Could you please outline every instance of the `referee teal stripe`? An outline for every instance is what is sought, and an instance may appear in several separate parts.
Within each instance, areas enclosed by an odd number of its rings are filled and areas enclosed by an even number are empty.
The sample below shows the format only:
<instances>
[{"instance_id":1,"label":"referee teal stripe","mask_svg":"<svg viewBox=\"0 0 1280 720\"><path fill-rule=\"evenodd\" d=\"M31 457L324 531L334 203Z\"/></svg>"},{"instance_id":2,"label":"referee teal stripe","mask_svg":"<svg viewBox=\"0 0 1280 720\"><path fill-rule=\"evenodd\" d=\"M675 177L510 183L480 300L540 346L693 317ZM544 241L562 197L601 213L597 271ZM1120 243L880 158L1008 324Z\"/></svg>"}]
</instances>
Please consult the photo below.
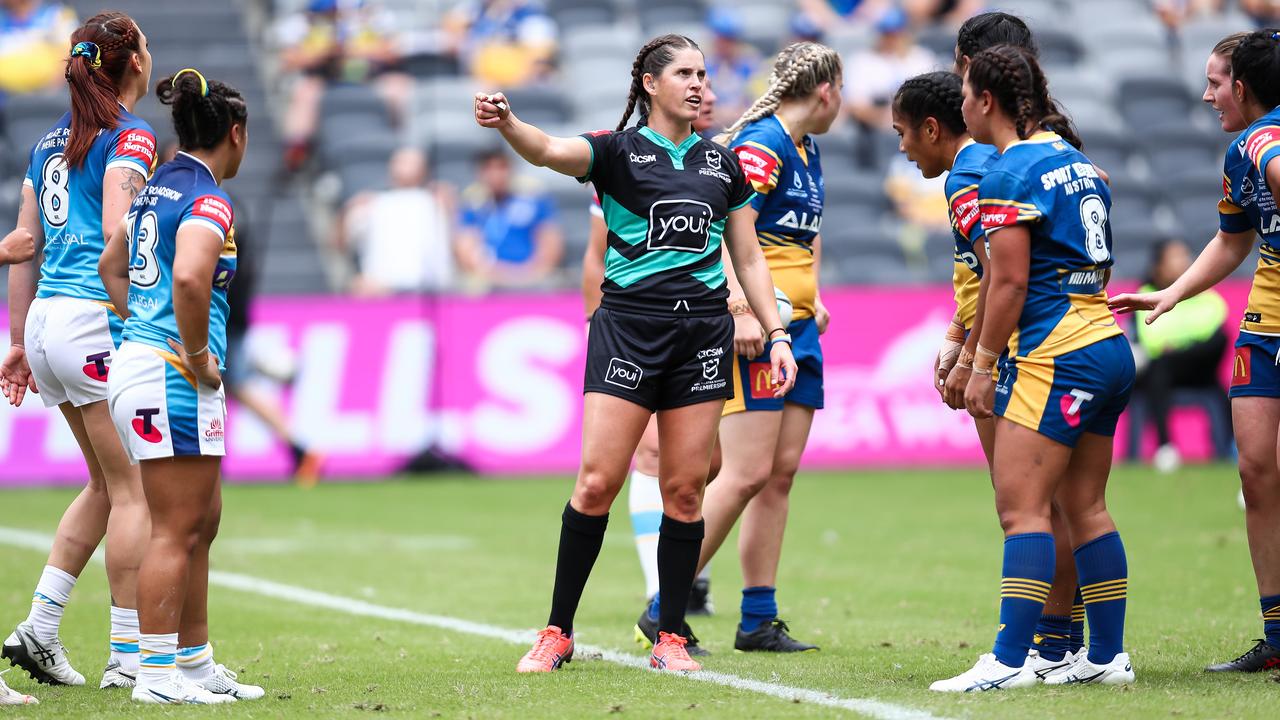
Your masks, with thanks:
<instances>
[{"instance_id":1,"label":"referee teal stripe","mask_svg":"<svg viewBox=\"0 0 1280 720\"><path fill-rule=\"evenodd\" d=\"M608 229L614 234L629 245L635 246L647 240L648 224L647 220L631 212L611 196L607 194L601 194L601 206Z\"/></svg>"}]
</instances>

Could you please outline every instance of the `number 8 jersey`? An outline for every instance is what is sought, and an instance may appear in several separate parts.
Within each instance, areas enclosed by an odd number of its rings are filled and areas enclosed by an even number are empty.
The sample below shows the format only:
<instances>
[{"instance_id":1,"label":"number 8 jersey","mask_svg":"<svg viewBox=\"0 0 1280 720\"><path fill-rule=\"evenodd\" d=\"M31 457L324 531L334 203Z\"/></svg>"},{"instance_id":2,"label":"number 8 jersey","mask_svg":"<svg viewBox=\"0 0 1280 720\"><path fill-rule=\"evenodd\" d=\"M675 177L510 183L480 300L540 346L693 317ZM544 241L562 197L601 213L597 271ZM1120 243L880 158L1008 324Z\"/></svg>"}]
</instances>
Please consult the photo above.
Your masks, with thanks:
<instances>
[{"instance_id":1,"label":"number 8 jersey","mask_svg":"<svg viewBox=\"0 0 1280 720\"><path fill-rule=\"evenodd\" d=\"M180 340L173 304L173 269L178 231L191 223L212 231L223 241L222 252L210 281L212 288L208 335L210 352L223 364L226 359L226 326L229 310L227 292L235 273L236 263L232 205L227 195L218 185L208 167L192 155L180 151L174 160L162 166L135 200L128 214L130 274L129 308L131 315L125 323L123 340L144 343L169 353L168 339Z\"/></svg>"},{"instance_id":2,"label":"number 8 jersey","mask_svg":"<svg viewBox=\"0 0 1280 720\"><path fill-rule=\"evenodd\" d=\"M34 189L44 232L44 257L36 297L46 298L58 295L102 302L109 301L96 267L104 246L102 195L105 172L118 166L134 169L146 177L150 176L156 157L155 134L146 122L121 107L116 129L98 134L80 168L68 168L64 160L65 147L70 134L71 114L67 112L32 148L24 184Z\"/></svg>"},{"instance_id":3,"label":"number 8 jersey","mask_svg":"<svg viewBox=\"0 0 1280 720\"><path fill-rule=\"evenodd\" d=\"M1010 356L1054 358L1122 333L1107 305L1106 272L1112 265L1112 236L1108 218L1111 201L1110 190L1087 157L1053 132L1043 132L1009 146L991 165L978 190L981 222L991 244L999 244L999 229L1022 223L1028 224L1031 236L1030 261L1026 299L1015 335L1009 341Z\"/></svg>"}]
</instances>

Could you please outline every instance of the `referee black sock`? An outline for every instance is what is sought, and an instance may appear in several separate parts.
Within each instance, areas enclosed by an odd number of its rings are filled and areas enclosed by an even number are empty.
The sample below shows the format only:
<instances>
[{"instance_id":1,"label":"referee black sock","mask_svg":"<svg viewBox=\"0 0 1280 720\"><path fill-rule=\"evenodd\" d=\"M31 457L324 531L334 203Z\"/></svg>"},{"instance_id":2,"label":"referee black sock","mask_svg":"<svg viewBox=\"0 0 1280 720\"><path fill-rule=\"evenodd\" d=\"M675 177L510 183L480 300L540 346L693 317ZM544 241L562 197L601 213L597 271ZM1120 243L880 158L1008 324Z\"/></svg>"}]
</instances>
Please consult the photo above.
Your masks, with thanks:
<instances>
[{"instance_id":1,"label":"referee black sock","mask_svg":"<svg viewBox=\"0 0 1280 720\"><path fill-rule=\"evenodd\" d=\"M690 593L694 580L706 525L702 519L689 523L675 520L664 513L662 517L657 552L659 583L659 631L682 635Z\"/></svg>"},{"instance_id":2,"label":"referee black sock","mask_svg":"<svg viewBox=\"0 0 1280 720\"><path fill-rule=\"evenodd\" d=\"M567 503L562 518L562 526L551 609L548 624L558 627L566 634L571 634L576 611L587 580L601 549L609 515L590 516L580 513Z\"/></svg>"}]
</instances>

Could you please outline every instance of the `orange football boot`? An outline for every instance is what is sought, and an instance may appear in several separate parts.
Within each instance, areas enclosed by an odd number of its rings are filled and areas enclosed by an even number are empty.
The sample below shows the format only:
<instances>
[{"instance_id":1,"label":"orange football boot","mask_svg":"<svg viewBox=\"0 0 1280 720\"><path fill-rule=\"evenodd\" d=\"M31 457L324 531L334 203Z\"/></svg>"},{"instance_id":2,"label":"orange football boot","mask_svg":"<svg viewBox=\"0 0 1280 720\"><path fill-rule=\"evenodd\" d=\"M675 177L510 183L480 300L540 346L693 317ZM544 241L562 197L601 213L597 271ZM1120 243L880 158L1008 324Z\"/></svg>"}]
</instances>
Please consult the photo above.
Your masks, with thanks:
<instances>
[{"instance_id":1,"label":"orange football boot","mask_svg":"<svg viewBox=\"0 0 1280 720\"><path fill-rule=\"evenodd\" d=\"M662 670L685 672L696 671L703 669L700 664L692 660L686 648L688 642L686 638L670 633L660 632L658 642L653 648L650 660L651 667Z\"/></svg>"},{"instance_id":2,"label":"orange football boot","mask_svg":"<svg viewBox=\"0 0 1280 720\"><path fill-rule=\"evenodd\" d=\"M574 651L574 641L571 635L565 635L559 627L549 626L539 632L533 648L519 661L516 668L518 673L539 672L550 672L559 668L562 664L571 662Z\"/></svg>"}]
</instances>

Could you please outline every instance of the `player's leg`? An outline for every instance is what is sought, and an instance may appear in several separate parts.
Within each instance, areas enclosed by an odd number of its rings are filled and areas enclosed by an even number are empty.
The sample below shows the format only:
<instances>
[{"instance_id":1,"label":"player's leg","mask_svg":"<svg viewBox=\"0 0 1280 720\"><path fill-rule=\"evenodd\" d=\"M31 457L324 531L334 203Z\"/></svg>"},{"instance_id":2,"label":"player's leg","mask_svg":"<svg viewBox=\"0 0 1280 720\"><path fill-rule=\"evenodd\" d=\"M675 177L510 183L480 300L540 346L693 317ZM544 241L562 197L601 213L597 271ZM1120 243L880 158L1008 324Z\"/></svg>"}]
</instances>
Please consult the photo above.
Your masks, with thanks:
<instances>
[{"instance_id":1,"label":"player's leg","mask_svg":"<svg viewBox=\"0 0 1280 720\"><path fill-rule=\"evenodd\" d=\"M742 515L738 544L744 582L741 621L735 637L735 649L742 651L801 652L818 650L816 646L799 642L789 636L786 625L779 619L776 598L777 573L789 509L789 495L813 422L814 408L788 402L784 409L769 481L761 491L749 501Z\"/></svg>"},{"instance_id":2,"label":"player's leg","mask_svg":"<svg viewBox=\"0 0 1280 720\"><path fill-rule=\"evenodd\" d=\"M1055 573L1051 589L1037 625L1029 660L1036 675L1043 680L1070 668L1075 659L1072 640L1073 606L1077 592L1076 573L1069 528L1058 504L1054 502L1051 509L1051 522L1055 545Z\"/></svg>"},{"instance_id":3,"label":"player's leg","mask_svg":"<svg viewBox=\"0 0 1280 720\"><path fill-rule=\"evenodd\" d=\"M783 419L783 411L741 411L725 416L720 421L720 442L723 457L721 470L714 483L707 486L703 512L706 524L706 534L699 560L699 567L707 564L720 548L750 500L768 485L772 472L772 466Z\"/></svg>"},{"instance_id":4,"label":"player's leg","mask_svg":"<svg viewBox=\"0 0 1280 720\"><path fill-rule=\"evenodd\" d=\"M994 449L996 420L993 416L992 418L974 418L975 429L979 438L981 447L989 469L991 468L994 456Z\"/></svg>"},{"instance_id":5,"label":"player's leg","mask_svg":"<svg viewBox=\"0 0 1280 720\"><path fill-rule=\"evenodd\" d=\"M644 578L646 599L651 599L658 593L657 551L658 535L662 512L662 497L658 479L659 465L657 419L653 415L646 428L634 455L634 467L629 477L628 507L633 530L635 544Z\"/></svg>"},{"instance_id":6,"label":"player's leg","mask_svg":"<svg viewBox=\"0 0 1280 720\"><path fill-rule=\"evenodd\" d=\"M1280 523L1275 521L1280 512L1280 461L1277 457L1280 426L1280 398L1261 396L1233 396L1231 401L1234 431L1239 452L1239 470L1245 502L1246 525L1250 551L1264 619L1264 638L1252 648L1236 659L1210 666L1207 670L1218 672L1256 672L1280 667ZM1254 362L1251 367L1253 375L1259 375L1262 363ZM1233 387L1233 395L1240 391L1238 385ZM1237 348L1247 352L1253 348Z\"/></svg>"}]
</instances>

